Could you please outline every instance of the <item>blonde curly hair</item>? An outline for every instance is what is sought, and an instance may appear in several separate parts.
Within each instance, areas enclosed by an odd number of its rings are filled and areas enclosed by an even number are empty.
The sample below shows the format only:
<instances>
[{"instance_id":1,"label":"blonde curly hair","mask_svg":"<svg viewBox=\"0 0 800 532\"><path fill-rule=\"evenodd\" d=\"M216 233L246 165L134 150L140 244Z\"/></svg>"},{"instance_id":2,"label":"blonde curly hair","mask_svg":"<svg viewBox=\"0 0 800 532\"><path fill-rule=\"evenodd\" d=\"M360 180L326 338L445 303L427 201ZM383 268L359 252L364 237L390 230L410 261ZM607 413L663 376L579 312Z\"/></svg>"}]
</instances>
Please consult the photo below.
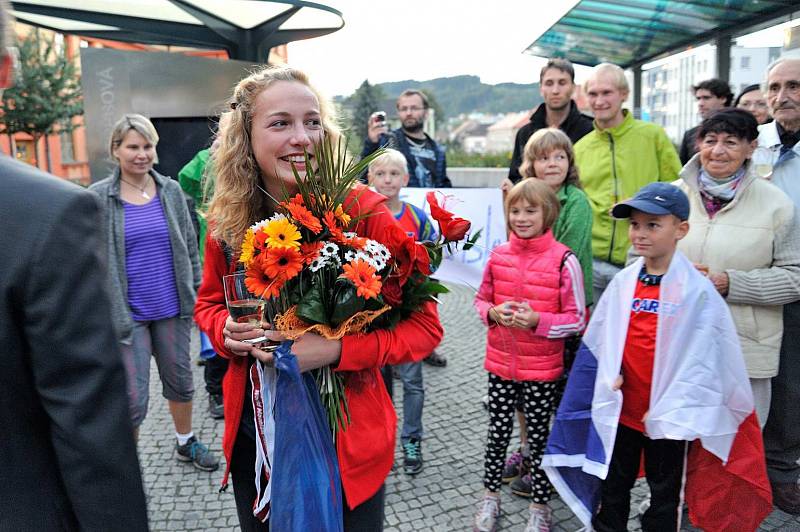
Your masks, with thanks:
<instances>
[{"instance_id":1,"label":"blonde curly hair","mask_svg":"<svg viewBox=\"0 0 800 532\"><path fill-rule=\"evenodd\" d=\"M299 82L309 88L318 100L322 126L326 135L336 146L340 133L333 105L312 85L304 72L287 66L266 66L243 79L235 86L230 102L230 110L222 114L219 121L225 125L220 130L220 142L212 156L212 160L215 174L213 195L208 210L212 237L225 243L234 249L238 249L248 228L258 220L268 217L275 208L260 187L262 173L252 149L251 134L254 108L257 97L272 84L279 81Z\"/></svg>"}]
</instances>

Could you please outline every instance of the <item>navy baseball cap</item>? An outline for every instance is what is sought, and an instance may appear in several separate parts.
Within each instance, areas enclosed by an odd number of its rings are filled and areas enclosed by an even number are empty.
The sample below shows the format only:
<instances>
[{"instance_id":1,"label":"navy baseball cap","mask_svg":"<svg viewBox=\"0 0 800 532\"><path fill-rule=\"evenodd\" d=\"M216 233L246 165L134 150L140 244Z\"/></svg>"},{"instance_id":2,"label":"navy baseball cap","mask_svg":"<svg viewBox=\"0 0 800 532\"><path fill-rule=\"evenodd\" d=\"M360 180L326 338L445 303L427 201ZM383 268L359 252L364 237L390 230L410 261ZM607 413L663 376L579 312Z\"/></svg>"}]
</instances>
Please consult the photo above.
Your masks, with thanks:
<instances>
[{"instance_id":1,"label":"navy baseball cap","mask_svg":"<svg viewBox=\"0 0 800 532\"><path fill-rule=\"evenodd\" d=\"M642 187L633 198L616 204L611 211L612 216L619 219L629 218L633 209L649 214L660 215L671 214L683 221L688 219L690 210L689 201L685 193L676 186L661 182L655 182Z\"/></svg>"}]
</instances>

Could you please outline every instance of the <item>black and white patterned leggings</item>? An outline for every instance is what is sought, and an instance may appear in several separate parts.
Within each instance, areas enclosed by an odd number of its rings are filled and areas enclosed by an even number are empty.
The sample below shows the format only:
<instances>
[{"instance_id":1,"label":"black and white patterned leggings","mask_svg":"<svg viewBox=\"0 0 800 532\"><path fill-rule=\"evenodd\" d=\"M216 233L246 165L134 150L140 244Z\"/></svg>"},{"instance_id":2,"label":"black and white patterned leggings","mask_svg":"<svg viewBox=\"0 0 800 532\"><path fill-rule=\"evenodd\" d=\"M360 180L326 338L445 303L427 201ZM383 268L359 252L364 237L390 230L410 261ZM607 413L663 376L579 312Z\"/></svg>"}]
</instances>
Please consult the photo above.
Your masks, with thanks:
<instances>
[{"instance_id":1,"label":"black and white patterned leggings","mask_svg":"<svg viewBox=\"0 0 800 532\"><path fill-rule=\"evenodd\" d=\"M511 437L518 394L522 394L522 400L527 426L533 503L544 504L549 501L551 491L549 481L540 466L542 457L550 430L550 421L554 408L555 394L557 383L532 381L518 382L504 379L489 373L489 426L485 458L484 487L490 491L499 491L506 455L506 451Z\"/></svg>"}]
</instances>

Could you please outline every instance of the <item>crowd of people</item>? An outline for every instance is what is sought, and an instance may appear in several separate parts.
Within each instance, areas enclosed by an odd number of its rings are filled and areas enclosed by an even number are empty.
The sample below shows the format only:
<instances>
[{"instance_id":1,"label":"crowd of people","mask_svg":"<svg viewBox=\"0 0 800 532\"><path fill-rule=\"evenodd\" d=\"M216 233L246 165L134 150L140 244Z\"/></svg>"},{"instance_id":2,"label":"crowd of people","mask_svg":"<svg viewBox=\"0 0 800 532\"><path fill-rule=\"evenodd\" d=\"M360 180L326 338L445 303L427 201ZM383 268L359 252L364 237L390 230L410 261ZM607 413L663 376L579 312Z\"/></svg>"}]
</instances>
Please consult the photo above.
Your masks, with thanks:
<instances>
[{"instance_id":1,"label":"crowd of people","mask_svg":"<svg viewBox=\"0 0 800 532\"><path fill-rule=\"evenodd\" d=\"M540 71L540 92L544 100L516 136L508 178L501 184L508 241L492 250L473 306L487 329L486 355L488 423L482 493L471 527L480 532L497 530L503 482L530 502L526 532L545 532L551 528L553 486L590 528L605 531L625 531L640 458L652 496L642 511L642 530L677 530L690 448L702 444L720 464L736 461L734 435L754 423L755 478L762 474L777 508L800 516L800 426L794 406L800 399L800 225L800 59L781 59L769 67L764 81L746 88L736 98L724 80L707 80L692 87L702 122L686 132L678 151L660 126L636 119L624 105L630 91L622 68L606 63L596 66L584 86L592 117L581 113L572 98L576 73L568 60L552 58ZM258 339L285 340L269 323L238 322L229 316L222 276L241 270L236 257L250 225L276 214L276 199L299 191L295 175L318 163L304 155L323 139L341 136L334 109L303 72L284 66L259 69L236 84L212 146L186 165L177 182L156 172L158 135L147 117L128 113L114 125L107 147L115 170L84 192L1 155L0 211L11 238L2 249L0 329L8 369L0 377L9 399L0 414L10 436L0 441L8 478L15 479L0 529L147 530L146 503L136 451L139 428L148 411L151 357L155 360L175 430L174 456L205 472L218 470L219 459L192 429L193 386L189 345L192 322L201 330L210 416L225 420L223 489L231 482L241 530L270 530L266 506L292 503L264 498L250 368L258 361L272 364L273 356ZM330 365L357 377L345 380L351 423L335 440L344 502L344 531L382 530L386 479L393 470L396 416L392 403L393 378L402 381L404 417L400 436L405 475L423 471L423 361L443 368L448 360L435 350L444 335L435 301L428 301L392 328L347 335L337 341L307 332L291 345L301 372ZM407 89L396 100L400 127L390 131L382 112L370 116L362 157L384 148L369 165L365 179L374 191L357 184L346 203L357 236L378 239L395 223L417 241L435 240L437 230L424 211L399 199L403 187L450 188L444 147L422 131L429 105L424 92ZM606 457L589 467L559 451L576 419L580 400L604 413ZM694 394L682 389L688 369L664 369L707 354L701 376L721 376L714 393ZM559 467L582 467L597 478L586 516ZM13 60L5 40L0 43L0 88L10 85ZM664 413L663 399L680 395L685 414ZM714 433L723 422L687 413L714 408L729 431ZM768 153L769 172L756 173L755 150ZM0 38L8 27L4 0L0 0ZM521 438L507 454L516 417ZM738 501L744 515L757 500ZM721 501L740 496L725 488ZM698 503L693 514L706 518Z\"/></svg>"}]
</instances>

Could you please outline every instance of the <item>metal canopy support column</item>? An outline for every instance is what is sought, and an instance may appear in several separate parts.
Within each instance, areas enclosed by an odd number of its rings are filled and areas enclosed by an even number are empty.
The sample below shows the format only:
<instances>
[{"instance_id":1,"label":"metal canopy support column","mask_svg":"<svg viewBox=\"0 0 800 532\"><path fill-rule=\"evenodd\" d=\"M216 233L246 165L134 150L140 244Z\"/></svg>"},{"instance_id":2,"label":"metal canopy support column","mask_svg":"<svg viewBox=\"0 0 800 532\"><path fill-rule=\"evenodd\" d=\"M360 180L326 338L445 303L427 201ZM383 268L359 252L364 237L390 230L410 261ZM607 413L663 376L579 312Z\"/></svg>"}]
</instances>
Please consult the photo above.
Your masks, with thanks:
<instances>
[{"instance_id":1,"label":"metal canopy support column","mask_svg":"<svg viewBox=\"0 0 800 532\"><path fill-rule=\"evenodd\" d=\"M633 74L633 109L634 117L638 119L641 118L641 107L642 85L642 69L641 65L637 65L632 68Z\"/></svg>"},{"instance_id":2,"label":"metal canopy support column","mask_svg":"<svg viewBox=\"0 0 800 532\"><path fill-rule=\"evenodd\" d=\"M716 77L722 80L729 81L730 75L730 67L731 45L732 41L730 32L724 34L720 34L715 38L716 52Z\"/></svg>"}]
</instances>

